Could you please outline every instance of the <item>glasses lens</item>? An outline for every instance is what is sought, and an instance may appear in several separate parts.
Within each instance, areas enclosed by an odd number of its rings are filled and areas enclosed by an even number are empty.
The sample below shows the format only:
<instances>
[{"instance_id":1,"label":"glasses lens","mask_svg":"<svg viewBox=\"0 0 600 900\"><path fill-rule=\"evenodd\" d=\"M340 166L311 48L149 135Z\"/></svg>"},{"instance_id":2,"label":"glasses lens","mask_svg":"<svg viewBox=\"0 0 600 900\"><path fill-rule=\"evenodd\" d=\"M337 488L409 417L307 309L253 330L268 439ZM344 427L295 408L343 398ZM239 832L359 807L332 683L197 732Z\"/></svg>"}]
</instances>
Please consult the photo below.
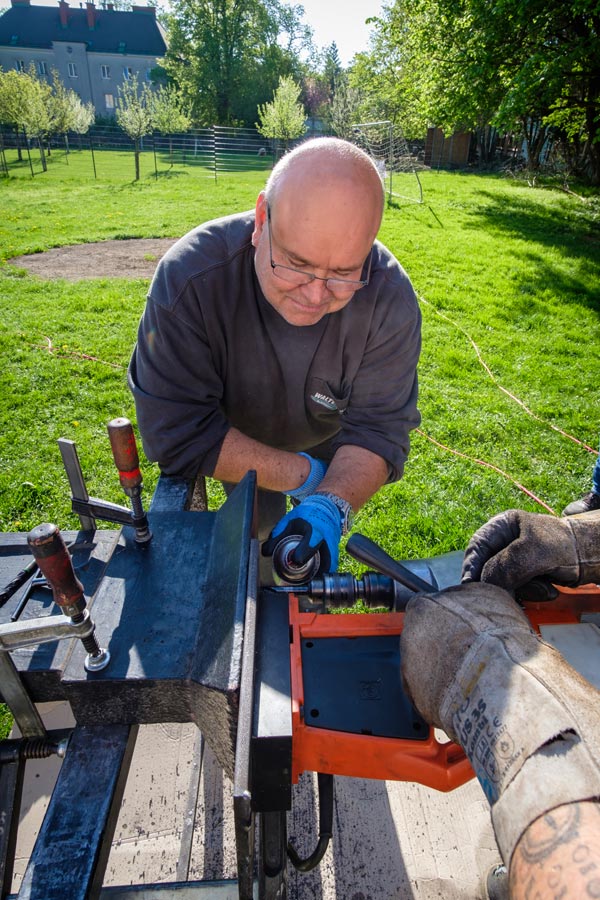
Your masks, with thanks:
<instances>
[{"instance_id":1,"label":"glasses lens","mask_svg":"<svg viewBox=\"0 0 600 900\"><path fill-rule=\"evenodd\" d=\"M355 282L333 279L329 278L326 283L329 290L335 294L349 294L353 293L361 287L361 283L356 281Z\"/></svg>"},{"instance_id":2,"label":"glasses lens","mask_svg":"<svg viewBox=\"0 0 600 900\"><path fill-rule=\"evenodd\" d=\"M298 285L298 286L309 283L312 279L311 275L294 269L285 267L278 264L272 266L275 275L288 283Z\"/></svg>"}]
</instances>

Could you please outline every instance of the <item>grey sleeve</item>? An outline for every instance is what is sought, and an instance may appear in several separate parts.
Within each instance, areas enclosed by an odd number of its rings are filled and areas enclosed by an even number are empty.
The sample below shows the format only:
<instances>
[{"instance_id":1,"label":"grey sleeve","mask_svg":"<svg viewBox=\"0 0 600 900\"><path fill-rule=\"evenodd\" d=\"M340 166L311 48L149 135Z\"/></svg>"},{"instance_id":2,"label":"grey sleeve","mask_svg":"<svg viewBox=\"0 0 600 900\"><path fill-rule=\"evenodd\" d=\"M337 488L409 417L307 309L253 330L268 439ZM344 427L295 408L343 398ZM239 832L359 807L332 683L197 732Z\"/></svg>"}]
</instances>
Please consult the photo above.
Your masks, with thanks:
<instances>
[{"instance_id":1,"label":"grey sleeve","mask_svg":"<svg viewBox=\"0 0 600 900\"><path fill-rule=\"evenodd\" d=\"M138 424L145 453L149 460L157 462L165 474L193 477L199 472L209 475L213 473L222 443L229 426L220 406L223 390L222 382L215 369L209 344L200 319L191 324L172 311L161 306L149 297L138 329L138 339L128 370L128 382L134 397Z\"/></svg>"},{"instance_id":2,"label":"grey sleeve","mask_svg":"<svg viewBox=\"0 0 600 900\"><path fill-rule=\"evenodd\" d=\"M390 468L388 483L401 479L410 446L409 432L420 424L421 418L417 408L418 385L417 367L421 346L421 315L417 299L407 278L404 284L388 285L392 299L374 325L353 382L348 407L341 420L343 427L332 443L335 448L345 444L357 445L377 454L387 461Z\"/></svg>"}]
</instances>

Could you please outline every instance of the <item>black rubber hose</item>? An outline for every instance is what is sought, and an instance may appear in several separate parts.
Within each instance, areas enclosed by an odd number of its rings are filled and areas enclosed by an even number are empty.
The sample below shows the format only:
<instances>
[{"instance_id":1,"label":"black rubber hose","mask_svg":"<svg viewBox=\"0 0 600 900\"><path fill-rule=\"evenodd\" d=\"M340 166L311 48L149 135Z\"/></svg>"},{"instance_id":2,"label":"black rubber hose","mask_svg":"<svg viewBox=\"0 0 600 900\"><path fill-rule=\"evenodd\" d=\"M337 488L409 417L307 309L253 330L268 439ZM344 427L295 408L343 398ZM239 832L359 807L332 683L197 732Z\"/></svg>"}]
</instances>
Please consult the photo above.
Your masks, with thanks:
<instances>
[{"instance_id":1,"label":"black rubber hose","mask_svg":"<svg viewBox=\"0 0 600 900\"><path fill-rule=\"evenodd\" d=\"M316 848L308 858L302 859L289 840L287 846L287 854L292 864L298 871L307 872L315 868L321 861L326 851L332 836L334 799L334 776L329 774L317 773L319 802L319 840Z\"/></svg>"}]
</instances>

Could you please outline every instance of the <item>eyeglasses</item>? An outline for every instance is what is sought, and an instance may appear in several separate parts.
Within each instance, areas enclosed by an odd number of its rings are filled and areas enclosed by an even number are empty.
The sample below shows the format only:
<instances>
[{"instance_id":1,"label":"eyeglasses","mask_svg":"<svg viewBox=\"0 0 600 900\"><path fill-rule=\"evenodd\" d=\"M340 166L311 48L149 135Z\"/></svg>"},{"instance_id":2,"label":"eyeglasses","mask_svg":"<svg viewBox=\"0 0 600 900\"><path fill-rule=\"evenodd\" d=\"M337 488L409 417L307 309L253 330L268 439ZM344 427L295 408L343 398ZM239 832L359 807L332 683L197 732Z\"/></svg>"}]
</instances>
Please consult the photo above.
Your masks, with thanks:
<instances>
[{"instance_id":1,"label":"eyeglasses","mask_svg":"<svg viewBox=\"0 0 600 900\"><path fill-rule=\"evenodd\" d=\"M273 261L271 229L272 230L270 207L267 203L267 213L270 256L270 264L274 274L285 282L299 286L312 283L316 280L324 281L328 290L332 293L340 295L353 293L359 289L368 285L370 280L372 257L372 251L369 252L366 279L356 280L339 278L323 277L285 265L277 264Z\"/></svg>"}]
</instances>

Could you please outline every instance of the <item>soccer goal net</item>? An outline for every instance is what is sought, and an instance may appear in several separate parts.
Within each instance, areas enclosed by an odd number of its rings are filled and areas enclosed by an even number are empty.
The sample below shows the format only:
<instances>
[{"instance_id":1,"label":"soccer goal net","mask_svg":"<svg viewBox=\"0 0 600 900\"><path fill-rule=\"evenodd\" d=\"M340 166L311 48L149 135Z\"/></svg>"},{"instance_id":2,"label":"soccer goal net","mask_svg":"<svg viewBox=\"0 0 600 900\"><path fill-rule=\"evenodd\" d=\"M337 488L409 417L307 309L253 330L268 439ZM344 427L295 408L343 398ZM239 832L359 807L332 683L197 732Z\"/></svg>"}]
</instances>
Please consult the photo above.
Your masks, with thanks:
<instances>
[{"instance_id":1,"label":"soccer goal net","mask_svg":"<svg viewBox=\"0 0 600 900\"><path fill-rule=\"evenodd\" d=\"M373 158L380 172L390 203L393 197L419 204L423 203L423 192L417 169L417 163L400 128L389 121L358 123L353 125L353 141Z\"/></svg>"}]
</instances>

